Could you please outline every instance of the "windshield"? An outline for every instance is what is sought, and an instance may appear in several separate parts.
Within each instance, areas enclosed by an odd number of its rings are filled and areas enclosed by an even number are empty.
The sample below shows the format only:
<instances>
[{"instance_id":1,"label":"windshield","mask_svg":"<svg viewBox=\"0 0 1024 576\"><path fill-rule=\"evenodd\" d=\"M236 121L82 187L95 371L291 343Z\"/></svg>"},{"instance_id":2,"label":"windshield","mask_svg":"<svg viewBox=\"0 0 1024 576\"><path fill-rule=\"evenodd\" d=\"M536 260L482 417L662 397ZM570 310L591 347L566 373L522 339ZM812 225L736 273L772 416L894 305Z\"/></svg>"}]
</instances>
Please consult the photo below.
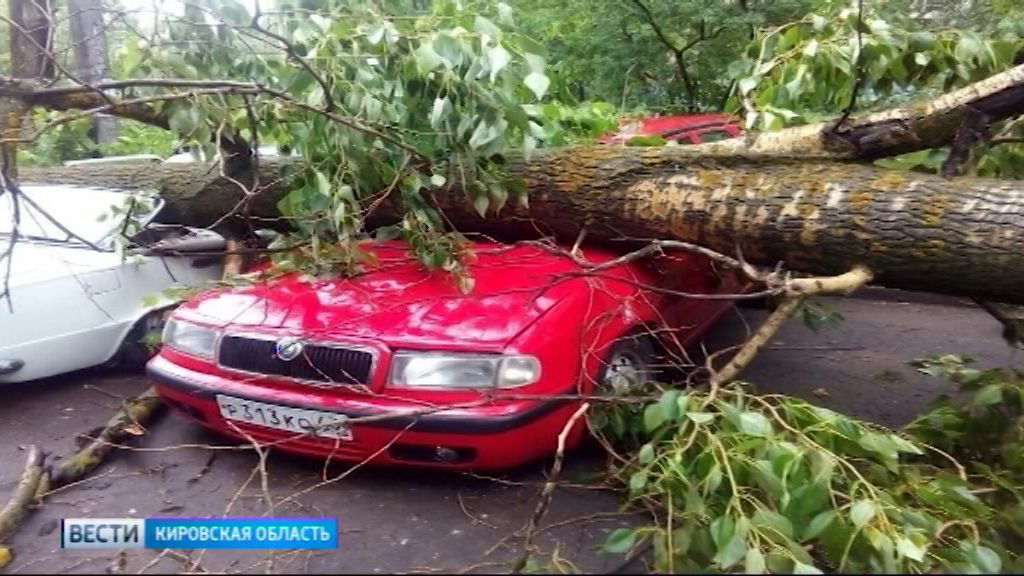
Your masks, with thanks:
<instances>
[{"instance_id":1,"label":"windshield","mask_svg":"<svg viewBox=\"0 0 1024 576\"><path fill-rule=\"evenodd\" d=\"M113 190L67 186L45 186L23 185L21 190L24 197L19 204L20 212L19 236L25 239L77 243L86 243L106 247L112 234L122 229L128 211L131 206L131 220L137 223L145 223L154 215L158 204L154 199L142 195ZM13 203L11 194L4 193L0 195L0 236L10 236L13 230Z\"/></svg>"}]
</instances>

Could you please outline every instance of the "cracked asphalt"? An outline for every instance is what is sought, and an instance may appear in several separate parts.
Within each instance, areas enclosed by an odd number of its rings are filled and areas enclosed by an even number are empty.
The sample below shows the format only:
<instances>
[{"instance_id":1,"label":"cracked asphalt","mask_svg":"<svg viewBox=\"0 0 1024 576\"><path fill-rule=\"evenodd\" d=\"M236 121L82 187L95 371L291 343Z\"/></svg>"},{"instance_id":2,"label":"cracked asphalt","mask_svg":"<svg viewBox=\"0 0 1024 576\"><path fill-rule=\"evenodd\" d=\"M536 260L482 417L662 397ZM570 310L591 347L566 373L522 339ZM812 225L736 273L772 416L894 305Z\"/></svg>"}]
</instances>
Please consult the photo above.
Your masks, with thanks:
<instances>
[{"instance_id":1,"label":"cracked asphalt","mask_svg":"<svg viewBox=\"0 0 1024 576\"><path fill-rule=\"evenodd\" d=\"M521 550L515 534L532 514L548 462L540 462L493 479L409 469L362 468L353 471L336 464L325 470L323 462L273 452L266 463L275 515L337 515L341 532L338 550L282 553L270 559L263 551L188 551L188 557L149 550L68 551L59 549L59 519L65 517L121 517L222 515L262 515L268 508L258 477L242 490L258 459L246 446L228 442L166 413L128 450L120 450L86 480L51 495L7 542L15 554L8 573L178 572L195 565L209 571L371 573L462 571L505 571ZM954 352L972 355L983 368L1021 364L1001 338L998 323L976 307L958 300L867 290L858 298L825 300L846 318L841 326L814 333L797 320L790 321L743 375L763 391L801 396L828 407L894 427L908 422L937 396L952 390L945 382L916 373L907 362L924 354ZM148 384L141 375L92 370L0 389L0 499L11 493L21 473L27 445L36 444L51 454L69 454L75 449L75 436L101 426L124 398L140 393ZM570 453L562 479L577 485L558 488L537 541L545 561L567 562L584 571L642 571L640 563L622 566L623 558L596 551L608 531L638 518L621 512L617 494L590 485L602 462L599 454L586 450ZM738 313L727 316L704 340L711 350L742 340L747 330ZM746 322L755 326L765 313L742 309ZM309 492L302 491L342 473L346 476ZM223 447L215 452L200 447L208 444Z\"/></svg>"}]
</instances>

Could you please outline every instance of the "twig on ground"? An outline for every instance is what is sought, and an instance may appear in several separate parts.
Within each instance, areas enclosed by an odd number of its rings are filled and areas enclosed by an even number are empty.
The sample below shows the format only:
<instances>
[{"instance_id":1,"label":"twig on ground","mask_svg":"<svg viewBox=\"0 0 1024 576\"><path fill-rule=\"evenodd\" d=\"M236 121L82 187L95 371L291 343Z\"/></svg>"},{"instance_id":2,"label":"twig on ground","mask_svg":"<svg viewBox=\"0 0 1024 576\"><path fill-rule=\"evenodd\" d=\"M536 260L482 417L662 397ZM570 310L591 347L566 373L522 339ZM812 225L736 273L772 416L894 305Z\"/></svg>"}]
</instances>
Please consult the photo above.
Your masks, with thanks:
<instances>
[{"instance_id":1,"label":"twig on ground","mask_svg":"<svg viewBox=\"0 0 1024 576\"><path fill-rule=\"evenodd\" d=\"M536 534L538 526L550 504L557 481L562 469L567 438L575 424L586 412L590 407L590 402L584 402L572 415L559 434L555 459L548 479L543 488L535 510L527 525L522 554L513 566L510 572L514 574L522 573L532 553L533 545L533 540Z\"/></svg>"}]
</instances>

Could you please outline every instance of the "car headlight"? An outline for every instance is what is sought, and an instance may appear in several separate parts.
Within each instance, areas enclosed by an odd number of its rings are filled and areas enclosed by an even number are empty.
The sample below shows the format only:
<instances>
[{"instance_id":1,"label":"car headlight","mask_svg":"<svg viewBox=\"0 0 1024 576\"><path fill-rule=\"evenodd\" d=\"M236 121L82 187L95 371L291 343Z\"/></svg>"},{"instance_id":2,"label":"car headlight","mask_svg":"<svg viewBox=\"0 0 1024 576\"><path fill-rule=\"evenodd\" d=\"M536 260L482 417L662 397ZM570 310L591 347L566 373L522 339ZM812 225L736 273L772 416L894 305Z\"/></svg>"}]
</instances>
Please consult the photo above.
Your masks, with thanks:
<instances>
[{"instance_id":1,"label":"car headlight","mask_svg":"<svg viewBox=\"0 0 1024 576\"><path fill-rule=\"evenodd\" d=\"M168 319L165 325L162 336L162 343L178 351L195 356L209 359L213 358L218 335L218 331L212 328L180 320Z\"/></svg>"},{"instance_id":2,"label":"car headlight","mask_svg":"<svg viewBox=\"0 0 1024 576\"><path fill-rule=\"evenodd\" d=\"M523 355L494 355L429 352L398 352L393 357L390 381L392 385L407 387L476 389L483 388L509 388L527 385L539 380L541 367L536 357Z\"/></svg>"}]
</instances>

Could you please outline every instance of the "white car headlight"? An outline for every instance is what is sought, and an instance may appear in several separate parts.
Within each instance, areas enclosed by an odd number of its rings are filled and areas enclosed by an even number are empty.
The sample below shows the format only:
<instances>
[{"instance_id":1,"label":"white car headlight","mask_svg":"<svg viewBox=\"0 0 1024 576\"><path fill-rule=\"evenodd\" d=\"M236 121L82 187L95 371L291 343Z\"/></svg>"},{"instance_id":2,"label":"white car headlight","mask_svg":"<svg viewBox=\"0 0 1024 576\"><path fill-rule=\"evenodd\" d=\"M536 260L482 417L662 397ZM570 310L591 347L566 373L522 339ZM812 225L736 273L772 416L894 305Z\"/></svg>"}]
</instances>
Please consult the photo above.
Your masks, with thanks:
<instances>
[{"instance_id":1,"label":"white car headlight","mask_svg":"<svg viewBox=\"0 0 1024 576\"><path fill-rule=\"evenodd\" d=\"M390 381L392 385L405 387L474 389L485 388L510 388L530 384L539 380L541 368L537 357L522 355L492 355L437 352L398 352L393 356Z\"/></svg>"},{"instance_id":2,"label":"white car headlight","mask_svg":"<svg viewBox=\"0 0 1024 576\"><path fill-rule=\"evenodd\" d=\"M180 320L168 319L165 325L162 336L162 343L178 351L195 356L209 359L213 358L218 335L218 330Z\"/></svg>"}]
</instances>

